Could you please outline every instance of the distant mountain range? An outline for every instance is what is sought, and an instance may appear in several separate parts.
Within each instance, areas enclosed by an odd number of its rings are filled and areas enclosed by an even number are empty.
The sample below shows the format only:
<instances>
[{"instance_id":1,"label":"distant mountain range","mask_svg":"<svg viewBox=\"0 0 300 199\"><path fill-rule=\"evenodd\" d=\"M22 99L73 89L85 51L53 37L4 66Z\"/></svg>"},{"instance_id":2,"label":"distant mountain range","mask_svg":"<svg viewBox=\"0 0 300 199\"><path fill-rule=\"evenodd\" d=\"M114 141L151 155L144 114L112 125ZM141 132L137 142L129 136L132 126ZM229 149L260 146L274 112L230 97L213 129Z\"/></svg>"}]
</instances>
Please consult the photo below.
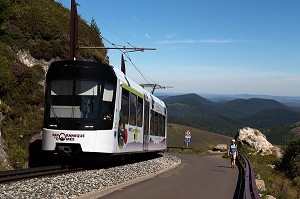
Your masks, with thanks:
<instances>
[{"instance_id":1,"label":"distant mountain range","mask_svg":"<svg viewBox=\"0 0 300 199\"><path fill-rule=\"evenodd\" d=\"M163 99L168 108L168 116L170 122L193 126L194 127L199 127L211 131L231 136L234 136L239 128L246 126L262 129L267 129L290 125L300 121L300 112L297 108L288 106L273 99L249 98L251 99L238 99L219 101L215 101L209 100L194 93L181 95L170 96Z\"/></svg>"},{"instance_id":2,"label":"distant mountain range","mask_svg":"<svg viewBox=\"0 0 300 199\"><path fill-rule=\"evenodd\" d=\"M203 97L208 100L215 102L225 102L237 99L249 99L253 98L266 99L272 99L277 101L287 106L292 107L298 107L300 111L300 96L283 96L263 95L243 94L233 95L235 94L196 94ZM155 95L162 99L172 96L181 95L183 94L175 93L159 93Z\"/></svg>"}]
</instances>

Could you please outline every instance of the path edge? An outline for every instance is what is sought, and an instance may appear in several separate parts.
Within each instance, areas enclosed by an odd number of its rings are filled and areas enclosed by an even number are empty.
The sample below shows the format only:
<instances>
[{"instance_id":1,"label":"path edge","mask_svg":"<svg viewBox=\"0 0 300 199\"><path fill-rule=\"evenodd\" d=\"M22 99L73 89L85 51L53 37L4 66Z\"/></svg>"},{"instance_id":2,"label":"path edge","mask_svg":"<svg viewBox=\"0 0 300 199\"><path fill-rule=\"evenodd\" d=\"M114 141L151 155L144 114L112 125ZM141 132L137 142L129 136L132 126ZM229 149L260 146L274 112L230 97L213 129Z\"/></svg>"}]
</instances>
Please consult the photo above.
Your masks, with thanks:
<instances>
[{"instance_id":1,"label":"path edge","mask_svg":"<svg viewBox=\"0 0 300 199\"><path fill-rule=\"evenodd\" d=\"M80 196L76 197L76 199L97 199L109 194L115 191L120 190L131 185L141 182L154 177L170 170L174 169L180 165L181 165L181 158L179 162L177 162L169 167L152 174L144 176L139 177L128 181L99 190L93 192Z\"/></svg>"}]
</instances>

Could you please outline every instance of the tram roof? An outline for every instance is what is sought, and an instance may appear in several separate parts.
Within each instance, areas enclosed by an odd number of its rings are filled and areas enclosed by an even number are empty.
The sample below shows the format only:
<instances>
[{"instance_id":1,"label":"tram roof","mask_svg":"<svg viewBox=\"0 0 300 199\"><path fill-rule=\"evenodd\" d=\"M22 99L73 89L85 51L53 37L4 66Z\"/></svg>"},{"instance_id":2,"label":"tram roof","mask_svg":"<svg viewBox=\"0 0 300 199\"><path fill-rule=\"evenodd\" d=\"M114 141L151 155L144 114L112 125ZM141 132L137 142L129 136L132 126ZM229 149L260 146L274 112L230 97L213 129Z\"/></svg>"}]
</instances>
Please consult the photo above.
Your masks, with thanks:
<instances>
[{"instance_id":1,"label":"tram roof","mask_svg":"<svg viewBox=\"0 0 300 199\"><path fill-rule=\"evenodd\" d=\"M147 96L151 98L157 103L158 103L162 106L165 107L165 103L150 92L146 90L141 86L129 78L119 69L115 67L113 67L114 70L116 74L117 78L121 80L122 84L126 84L125 85L130 87L134 89L142 94Z\"/></svg>"}]
</instances>

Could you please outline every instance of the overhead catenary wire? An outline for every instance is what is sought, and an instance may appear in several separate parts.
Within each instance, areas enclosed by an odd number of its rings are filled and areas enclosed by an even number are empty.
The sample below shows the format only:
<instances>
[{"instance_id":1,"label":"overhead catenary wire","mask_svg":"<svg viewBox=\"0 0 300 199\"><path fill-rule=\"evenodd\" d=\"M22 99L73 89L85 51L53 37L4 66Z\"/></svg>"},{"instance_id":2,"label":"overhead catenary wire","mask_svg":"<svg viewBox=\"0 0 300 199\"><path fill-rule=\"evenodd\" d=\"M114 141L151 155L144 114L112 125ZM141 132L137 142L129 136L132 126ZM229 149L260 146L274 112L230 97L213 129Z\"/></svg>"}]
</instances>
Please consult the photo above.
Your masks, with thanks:
<instances>
[{"instance_id":1,"label":"overhead catenary wire","mask_svg":"<svg viewBox=\"0 0 300 199\"><path fill-rule=\"evenodd\" d=\"M139 73L148 84L149 82L145 77L143 74L132 61L129 55L128 56L128 52L122 50L122 48L120 49L121 48L117 49L122 52L123 56L124 54L130 62ZM116 44L113 43L109 41L101 35L100 37L109 43L117 48Z\"/></svg>"},{"instance_id":2,"label":"overhead catenary wire","mask_svg":"<svg viewBox=\"0 0 300 199\"><path fill-rule=\"evenodd\" d=\"M97 21L99 21L107 28L113 33L116 35L125 42L132 47L135 48L135 46L134 46L123 37L119 34L113 30L107 25L99 19L97 17ZM79 5L85 12L93 18L92 14L91 16L90 13L90 12L86 10L86 9Z\"/></svg>"},{"instance_id":3,"label":"overhead catenary wire","mask_svg":"<svg viewBox=\"0 0 300 199\"><path fill-rule=\"evenodd\" d=\"M150 83L146 78L146 77L151 81L156 84L158 84L157 83L147 76L141 72L138 68L133 62L130 57L128 53L133 51L127 51L125 46L116 44L110 41L101 35L98 36L100 36L102 40L104 40L111 45L115 47L113 48L102 48L105 49L116 49L126 56L129 61L142 77L149 85ZM113 30L107 25L103 22L97 18L97 21L99 21L107 28L121 39L127 44L130 46L131 46L131 48L127 48L128 49L135 51L141 51L143 52L145 50L156 50L153 48L138 48L129 42L123 37L119 34ZM79 4L76 5L80 6L90 17L94 18L95 17L91 16L90 12L85 9L84 7ZM87 47L79 47L82 48L89 48ZM91 47L94 48L98 48L96 47Z\"/></svg>"},{"instance_id":4,"label":"overhead catenary wire","mask_svg":"<svg viewBox=\"0 0 300 199\"><path fill-rule=\"evenodd\" d=\"M145 77L143 74L132 61L128 54L129 53L124 53L124 54L128 59L130 62L135 68L147 83L149 83L149 82Z\"/></svg>"}]
</instances>

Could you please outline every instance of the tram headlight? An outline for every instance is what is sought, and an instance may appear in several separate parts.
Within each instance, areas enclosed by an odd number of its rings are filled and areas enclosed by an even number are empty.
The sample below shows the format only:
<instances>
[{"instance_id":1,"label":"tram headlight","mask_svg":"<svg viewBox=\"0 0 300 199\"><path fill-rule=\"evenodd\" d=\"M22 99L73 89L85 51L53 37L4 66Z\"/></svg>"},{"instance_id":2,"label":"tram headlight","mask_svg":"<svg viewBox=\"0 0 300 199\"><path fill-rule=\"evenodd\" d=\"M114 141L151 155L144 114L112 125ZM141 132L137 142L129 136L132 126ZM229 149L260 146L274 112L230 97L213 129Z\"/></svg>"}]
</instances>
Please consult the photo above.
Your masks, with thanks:
<instances>
[{"instance_id":1,"label":"tram headlight","mask_svg":"<svg viewBox=\"0 0 300 199\"><path fill-rule=\"evenodd\" d=\"M94 129L94 126L92 125L85 125L84 128L89 129Z\"/></svg>"},{"instance_id":2,"label":"tram headlight","mask_svg":"<svg viewBox=\"0 0 300 199\"><path fill-rule=\"evenodd\" d=\"M57 124L50 124L49 126L52 128L57 128Z\"/></svg>"}]
</instances>

